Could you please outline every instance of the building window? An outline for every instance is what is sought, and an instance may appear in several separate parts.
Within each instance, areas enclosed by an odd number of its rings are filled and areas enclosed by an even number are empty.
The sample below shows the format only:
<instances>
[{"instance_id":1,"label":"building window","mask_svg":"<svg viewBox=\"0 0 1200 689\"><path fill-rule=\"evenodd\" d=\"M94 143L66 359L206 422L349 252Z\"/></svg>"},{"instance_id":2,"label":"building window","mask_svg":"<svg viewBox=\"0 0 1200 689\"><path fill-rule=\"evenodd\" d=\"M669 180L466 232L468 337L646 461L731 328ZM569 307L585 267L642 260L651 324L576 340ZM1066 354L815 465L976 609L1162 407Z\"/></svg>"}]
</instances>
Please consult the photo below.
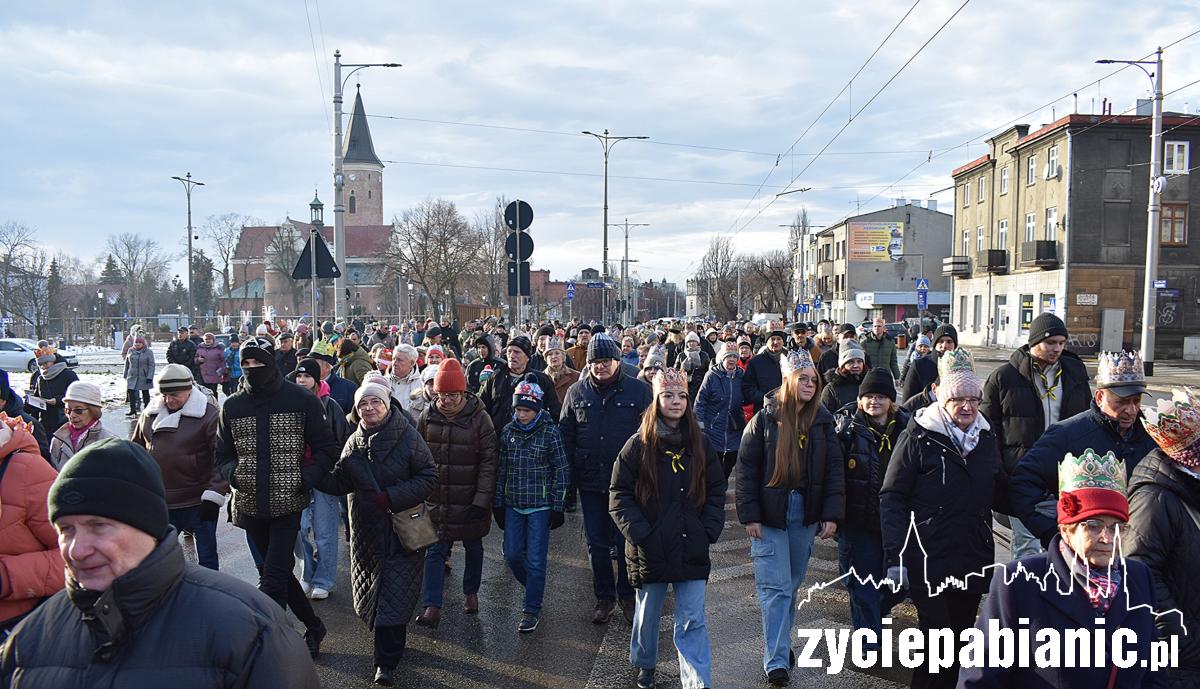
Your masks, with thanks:
<instances>
[{"instance_id":1,"label":"building window","mask_svg":"<svg viewBox=\"0 0 1200 689\"><path fill-rule=\"evenodd\" d=\"M1056 240L1057 227L1058 223L1057 207L1052 207L1045 210L1045 216L1044 239L1051 241Z\"/></svg>"},{"instance_id":2,"label":"building window","mask_svg":"<svg viewBox=\"0 0 1200 689\"><path fill-rule=\"evenodd\" d=\"M1054 294L1046 293L1042 293L1040 296L1040 306L1039 313L1054 313L1056 310L1056 300Z\"/></svg>"},{"instance_id":3,"label":"building window","mask_svg":"<svg viewBox=\"0 0 1200 689\"><path fill-rule=\"evenodd\" d=\"M960 299L958 317L958 329L961 331L966 329L967 300L967 296L963 295Z\"/></svg>"},{"instance_id":4,"label":"building window","mask_svg":"<svg viewBox=\"0 0 1200 689\"><path fill-rule=\"evenodd\" d=\"M970 244L970 233L969 229L964 228L962 232L962 256L969 256L970 252L969 250Z\"/></svg>"},{"instance_id":5,"label":"building window","mask_svg":"<svg viewBox=\"0 0 1200 689\"><path fill-rule=\"evenodd\" d=\"M985 200L985 176L980 176L977 181L978 191L978 202L983 203Z\"/></svg>"},{"instance_id":6,"label":"building window","mask_svg":"<svg viewBox=\"0 0 1200 689\"><path fill-rule=\"evenodd\" d=\"M1036 183L1037 169L1037 155L1030 155L1027 161L1027 185L1032 185Z\"/></svg>"},{"instance_id":7,"label":"building window","mask_svg":"<svg viewBox=\"0 0 1200 689\"><path fill-rule=\"evenodd\" d=\"M1009 175L1009 170L1008 166L1004 166L1001 170L1000 177L1000 188L999 193L1003 195L1008 193Z\"/></svg>"},{"instance_id":8,"label":"building window","mask_svg":"<svg viewBox=\"0 0 1200 689\"><path fill-rule=\"evenodd\" d=\"M1020 297L1020 318L1021 330L1029 330L1033 319L1034 303L1034 296L1031 294L1022 294Z\"/></svg>"},{"instance_id":9,"label":"building window","mask_svg":"<svg viewBox=\"0 0 1200 689\"><path fill-rule=\"evenodd\" d=\"M1187 204L1163 204L1160 222L1161 244L1165 246L1187 246Z\"/></svg>"},{"instance_id":10,"label":"building window","mask_svg":"<svg viewBox=\"0 0 1200 689\"><path fill-rule=\"evenodd\" d=\"M982 295L974 295L974 310L972 324L972 331L976 333L980 332L980 328L982 317Z\"/></svg>"},{"instance_id":11,"label":"building window","mask_svg":"<svg viewBox=\"0 0 1200 689\"><path fill-rule=\"evenodd\" d=\"M1179 141L1167 141L1164 146L1164 174L1188 174L1189 170L1189 142Z\"/></svg>"},{"instance_id":12,"label":"building window","mask_svg":"<svg viewBox=\"0 0 1200 689\"><path fill-rule=\"evenodd\" d=\"M1008 245L1008 219L998 221L998 231L997 238L998 248L1003 249L1007 249Z\"/></svg>"},{"instance_id":13,"label":"building window","mask_svg":"<svg viewBox=\"0 0 1200 689\"><path fill-rule=\"evenodd\" d=\"M976 246L976 251L978 252L984 250L984 226L981 225L977 227Z\"/></svg>"},{"instance_id":14,"label":"building window","mask_svg":"<svg viewBox=\"0 0 1200 689\"><path fill-rule=\"evenodd\" d=\"M1031 242L1035 240L1036 226L1036 213L1027 213L1025 217L1025 237L1024 241Z\"/></svg>"},{"instance_id":15,"label":"building window","mask_svg":"<svg viewBox=\"0 0 1200 689\"><path fill-rule=\"evenodd\" d=\"M348 213L352 214L356 213L356 198L353 193L349 196L348 209Z\"/></svg>"},{"instance_id":16,"label":"building window","mask_svg":"<svg viewBox=\"0 0 1200 689\"><path fill-rule=\"evenodd\" d=\"M968 181L964 183L963 189L962 206L964 207L968 207L970 203L970 182Z\"/></svg>"},{"instance_id":17,"label":"building window","mask_svg":"<svg viewBox=\"0 0 1200 689\"><path fill-rule=\"evenodd\" d=\"M1047 179L1053 178L1057 176L1058 160L1058 146L1053 146L1048 149L1047 172Z\"/></svg>"}]
</instances>

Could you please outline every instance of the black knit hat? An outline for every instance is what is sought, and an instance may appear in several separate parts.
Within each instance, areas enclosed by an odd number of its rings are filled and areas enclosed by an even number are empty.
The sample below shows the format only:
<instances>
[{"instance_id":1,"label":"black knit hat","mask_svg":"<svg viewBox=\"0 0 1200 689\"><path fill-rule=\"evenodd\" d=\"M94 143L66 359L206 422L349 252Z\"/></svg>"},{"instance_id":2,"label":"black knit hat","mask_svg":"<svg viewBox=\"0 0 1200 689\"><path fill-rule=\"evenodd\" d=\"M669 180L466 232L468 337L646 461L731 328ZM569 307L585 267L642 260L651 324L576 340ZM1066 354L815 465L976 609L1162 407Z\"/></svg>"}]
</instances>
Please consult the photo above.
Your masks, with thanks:
<instances>
[{"instance_id":1,"label":"black knit hat","mask_svg":"<svg viewBox=\"0 0 1200 689\"><path fill-rule=\"evenodd\" d=\"M533 346L529 339L523 335L519 335L509 339L506 347L518 347L528 357L532 358L533 352Z\"/></svg>"},{"instance_id":2,"label":"black knit hat","mask_svg":"<svg viewBox=\"0 0 1200 689\"><path fill-rule=\"evenodd\" d=\"M51 487L48 495L49 517L52 522L64 516L77 515L91 515L113 519L162 540L169 530L168 512L161 472L157 463L143 447L122 439L110 438L86 447L67 461Z\"/></svg>"},{"instance_id":3,"label":"black knit hat","mask_svg":"<svg viewBox=\"0 0 1200 689\"><path fill-rule=\"evenodd\" d=\"M296 373L304 373L317 381L321 380L321 374L319 364L315 358L306 358L299 361L295 370L288 376L294 381Z\"/></svg>"},{"instance_id":4,"label":"black knit hat","mask_svg":"<svg viewBox=\"0 0 1200 689\"><path fill-rule=\"evenodd\" d=\"M948 323L944 323L935 330L931 340L934 345L943 337L950 337L957 347L959 342L958 333L955 327Z\"/></svg>"},{"instance_id":5,"label":"black knit hat","mask_svg":"<svg viewBox=\"0 0 1200 689\"><path fill-rule=\"evenodd\" d=\"M268 337L250 337L240 348L239 351L240 360L255 359L267 365L274 365L274 344Z\"/></svg>"},{"instance_id":6,"label":"black knit hat","mask_svg":"<svg viewBox=\"0 0 1200 689\"><path fill-rule=\"evenodd\" d=\"M552 336L555 334L555 330L553 326L549 325L543 325L537 330L536 335L537 337L548 336Z\"/></svg>"},{"instance_id":7,"label":"black knit hat","mask_svg":"<svg viewBox=\"0 0 1200 689\"><path fill-rule=\"evenodd\" d=\"M878 394L885 395L894 402L897 398L897 393L892 375L888 369L880 368L874 368L867 372L864 376L858 390L859 397L869 394Z\"/></svg>"},{"instance_id":8,"label":"black knit hat","mask_svg":"<svg viewBox=\"0 0 1200 689\"><path fill-rule=\"evenodd\" d=\"M1031 323L1028 338L1028 343L1031 347L1053 336L1069 337L1069 332L1064 322L1053 313L1045 312L1036 317Z\"/></svg>"}]
</instances>

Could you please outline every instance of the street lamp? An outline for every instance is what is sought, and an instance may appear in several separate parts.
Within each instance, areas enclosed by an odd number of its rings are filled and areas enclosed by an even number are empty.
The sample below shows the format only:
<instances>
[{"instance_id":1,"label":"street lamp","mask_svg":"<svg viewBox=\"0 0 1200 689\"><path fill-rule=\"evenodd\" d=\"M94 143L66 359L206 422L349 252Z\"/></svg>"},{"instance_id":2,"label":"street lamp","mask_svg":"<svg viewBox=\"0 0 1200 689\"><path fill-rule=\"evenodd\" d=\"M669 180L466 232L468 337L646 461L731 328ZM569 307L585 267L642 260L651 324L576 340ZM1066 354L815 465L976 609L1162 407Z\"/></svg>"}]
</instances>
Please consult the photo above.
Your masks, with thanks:
<instances>
[{"instance_id":1,"label":"street lamp","mask_svg":"<svg viewBox=\"0 0 1200 689\"><path fill-rule=\"evenodd\" d=\"M408 319L411 320L413 315L413 295L414 283L410 280L407 284L407 297L408 315Z\"/></svg>"},{"instance_id":2,"label":"street lamp","mask_svg":"<svg viewBox=\"0 0 1200 689\"><path fill-rule=\"evenodd\" d=\"M606 128L601 135L587 130L580 132L583 134L593 136L602 144L603 153L603 236L602 281L607 285L609 279L608 246L608 171L609 153L617 142L625 140L647 140L649 136L611 136ZM609 310L609 293L606 285L602 294L602 314L607 315Z\"/></svg>"},{"instance_id":3,"label":"street lamp","mask_svg":"<svg viewBox=\"0 0 1200 689\"><path fill-rule=\"evenodd\" d=\"M1161 212L1161 193L1167 181L1162 176L1162 115L1163 101L1162 78L1162 47L1156 50L1156 59L1152 61L1103 59L1097 60L1097 64L1123 64L1137 66L1152 80L1154 95L1151 140L1149 201L1148 206L1145 270L1143 292L1141 336L1141 351L1145 376L1153 376L1157 312L1154 282L1157 272L1159 253L1159 231ZM1153 73L1142 65L1155 65Z\"/></svg>"},{"instance_id":4,"label":"street lamp","mask_svg":"<svg viewBox=\"0 0 1200 689\"><path fill-rule=\"evenodd\" d=\"M187 199L187 254L188 276L188 309L189 318L194 318L194 305L192 285L193 269L192 243L194 238L191 217L191 197L192 189L197 186L204 186L205 183L193 180L190 171L184 177L174 176L170 178L180 182L184 187Z\"/></svg>"},{"instance_id":5,"label":"street lamp","mask_svg":"<svg viewBox=\"0 0 1200 689\"><path fill-rule=\"evenodd\" d=\"M334 224L335 262L342 274L334 278L334 312L335 322L346 310L347 297L344 288L345 245L344 222L344 184L342 143L342 109L344 84L355 72L370 67L402 67L400 63L376 63L344 64L340 62L340 50L335 50L334 79L334 94L333 98L334 112ZM342 79L342 67L354 68Z\"/></svg>"}]
</instances>

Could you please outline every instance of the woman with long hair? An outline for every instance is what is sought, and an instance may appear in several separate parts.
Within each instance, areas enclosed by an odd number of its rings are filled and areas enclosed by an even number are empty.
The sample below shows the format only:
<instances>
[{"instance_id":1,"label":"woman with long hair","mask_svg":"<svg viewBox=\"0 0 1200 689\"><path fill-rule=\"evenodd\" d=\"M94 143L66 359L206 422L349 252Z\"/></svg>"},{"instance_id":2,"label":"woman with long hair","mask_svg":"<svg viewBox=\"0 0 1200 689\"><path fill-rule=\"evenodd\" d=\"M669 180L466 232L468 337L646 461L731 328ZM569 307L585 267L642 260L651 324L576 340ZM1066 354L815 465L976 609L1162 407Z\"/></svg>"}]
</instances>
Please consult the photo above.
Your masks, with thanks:
<instances>
[{"instance_id":1,"label":"woman with long hair","mask_svg":"<svg viewBox=\"0 0 1200 689\"><path fill-rule=\"evenodd\" d=\"M737 514L751 539L751 554L755 567L755 581L761 609L765 644L763 665L768 681L774 686L785 686L789 680L790 654L796 591L804 580L814 537L833 538L844 517L845 491L842 449L835 432L833 416L816 398L820 376L807 350L798 350L781 356L782 386L765 394L763 408L752 418L742 436L737 465Z\"/></svg>"},{"instance_id":2,"label":"woman with long hair","mask_svg":"<svg viewBox=\"0 0 1200 689\"><path fill-rule=\"evenodd\" d=\"M643 415L638 433L630 438L619 453L614 466L610 496L610 512L626 541L625 551L630 582L636 590L636 605L631 636L630 663L639 670L637 687L654 688L658 649L659 620L669 584L675 591L675 645L678 652L682 687L689 689L711 686L711 654L704 607L706 584L710 569L709 546L717 541L724 526L724 506L727 483L719 459L707 441L688 403L687 375L676 369L667 369L654 379L654 401Z\"/></svg>"}]
</instances>

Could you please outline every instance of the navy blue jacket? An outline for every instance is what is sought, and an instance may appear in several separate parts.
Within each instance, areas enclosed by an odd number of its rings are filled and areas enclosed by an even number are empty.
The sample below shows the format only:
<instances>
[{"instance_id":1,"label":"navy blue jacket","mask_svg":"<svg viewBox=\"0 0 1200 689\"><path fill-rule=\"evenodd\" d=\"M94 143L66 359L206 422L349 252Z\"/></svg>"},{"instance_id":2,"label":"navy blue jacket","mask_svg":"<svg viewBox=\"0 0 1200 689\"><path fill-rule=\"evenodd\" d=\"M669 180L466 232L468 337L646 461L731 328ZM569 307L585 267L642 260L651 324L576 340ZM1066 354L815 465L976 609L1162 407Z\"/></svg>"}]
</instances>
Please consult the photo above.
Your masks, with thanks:
<instances>
[{"instance_id":1,"label":"navy blue jacket","mask_svg":"<svg viewBox=\"0 0 1200 689\"><path fill-rule=\"evenodd\" d=\"M337 402L340 408L348 413L354 409L354 396L358 387L354 382L339 376L335 372L331 372L330 376L324 380L329 386L330 392L329 396Z\"/></svg>"},{"instance_id":2,"label":"navy blue jacket","mask_svg":"<svg viewBox=\"0 0 1200 689\"><path fill-rule=\"evenodd\" d=\"M765 394L782 385L782 372L780 364L780 354L775 354L765 351L754 356L747 365L742 383L744 403L753 405L756 413L763 408Z\"/></svg>"},{"instance_id":3,"label":"navy blue jacket","mask_svg":"<svg viewBox=\"0 0 1200 689\"><path fill-rule=\"evenodd\" d=\"M1056 535L1046 552L1011 562L994 571L988 596L975 625L987 637L989 620L997 620L1001 629L1028 628L1031 639L1039 629L1057 629L1060 633L1079 628L1096 629L1095 619L1100 615L1090 603L1080 581L1074 580L1057 546L1060 536ZM1060 668L1019 667L1014 663L1012 668L992 667L962 668L959 677L958 689L982 689L1018 687L1022 689L1097 689L1107 688L1112 667ZM1149 568L1134 559L1125 559L1122 587L1106 615L1104 629L1109 640L1119 628L1133 630L1135 642L1124 646L1125 653L1135 653L1140 661L1150 657L1150 642L1156 638L1155 622L1150 608L1137 606L1154 606L1153 585ZM1120 689L1167 687L1166 671L1152 672L1136 663L1131 667L1117 671L1114 687ZM1038 578L1029 580L1024 573L1017 574L1018 565ZM1113 647L1110 640L1105 656L1111 662ZM1019 625L1019 618L1028 618L1028 625Z\"/></svg>"},{"instance_id":4,"label":"navy blue jacket","mask_svg":"<svg viewBox=\"0 0 1200 689\"><path fill-rule=\"evenodd\" d=\"M1125 460L1127 478L1132 476L1134 468L1149 453L1158 446L1137 421L1123 438L1116 421L1104 416L1093 401L1090 409L1050 426L1041 437L1020 460L1012 473L1009 483L1010 501L1014 515L1045 545L1057 530L1056 517L1037 513L1037 503L1047 500L1056 500L1058 495L1058 467L1068 452L1077 455L1090 448L1099 454L1111 451L1120 459Z\"/></svg>"},{"instance_id":5,"label":"navy blue jacket","mask_svg":"<svg viewBox=\"0 0 1200 689\"><path fill-rule=\"evenodd\" d=\"M603 393L599 390L590 374L585 374L569 388L561 407L560 427L575 486L580 490L608 493L610 486L616 457L630 437L637 433L642 414L652 402L651 387L645 383L624 375Z\"/></svg>"},{"instance_id":6,"label":"navy blue jacket","mask_svg":"<svg viewBox=\"0 0 1200 689\"><path fill-rule=\"evenodd\" d=\"M695 414L702 426L709 443L715 451L721 453L738 451L742 432L746 424L743 408L742 384L744 373L740 367L736 367L732 373L725 370L718 362L707 371L695 400Z\"/></svg>"}]
</instances>

